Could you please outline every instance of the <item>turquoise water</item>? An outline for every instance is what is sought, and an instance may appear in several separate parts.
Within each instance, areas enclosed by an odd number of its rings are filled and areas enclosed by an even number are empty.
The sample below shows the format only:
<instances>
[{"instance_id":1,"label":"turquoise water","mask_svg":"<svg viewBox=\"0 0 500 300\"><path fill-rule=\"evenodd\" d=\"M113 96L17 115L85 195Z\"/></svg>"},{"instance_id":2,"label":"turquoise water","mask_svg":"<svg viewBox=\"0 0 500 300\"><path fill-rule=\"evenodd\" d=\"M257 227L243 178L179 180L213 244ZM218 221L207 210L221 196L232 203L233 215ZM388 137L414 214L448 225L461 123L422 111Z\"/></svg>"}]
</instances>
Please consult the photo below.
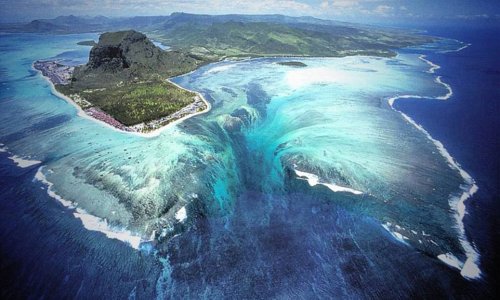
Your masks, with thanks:
<instances>
[{"instance_id":1,"label":"turquoise water","mask_svg":"<svg viewBox=\"0 0 500 300\"><path fill-rule=\"evenodd\" d=\"M231 187L266 193L286 193L288 188L284 183L287 170L297 170L318 175L323 183L331 183L363 192L361 196L337 200L347 207L374 216L382 222L387 222L405 228L404 235L416 243L417 247L432 251L456 252L460 246L446 240L455 234L448 200L453 193L460 193L461 177L450 168L429 140L387 105L386 99L395 95L413 94L431 96L446 94L446 90L427 74L428 66L411 53L392 59L358 57L323 59L302 59L309 67L298 69L277 65L275 59L261 59L206 67L188 76L175 79L180 85L209 94L214 101L214 109L206 116L199 117L200 121L213 120L231 136L237 155L238 181L227 181ZM432 241L421 231L428 233L437 229ZM260 101L251 102L255 95ZM233 126L238 121L242 126ZM433 242L440 244L437 249Z\"/></svg>"},{"instance_id":2,"label":"turquoise water","mask_svg":"<svg viewBox=\"0 0 500 300\"><path fill-rule=\"evenodd\" d=\"M230 257L248 257L247 248L270 239L269 232L279 231L276 235L292 243L286 246L303 250L300 237L325 258L329 246L319 242L322 236L354 231L368 244L369 235L395 241L397 251L419 251L423 261L427 254L438 265L437 255L452 253L462 264L469 257L457 228L456 207L450 207L450 200L461 195L468 184L440 153L433 142L386 102L390 98L398 95L443 96L449 91L428 72L430 66L415 53L403 52L394 58L359 57L294 59L305 63L308 67L300 68L279 65L280 58L220 62L203 67L192 73L173 79L182 86L203 93L212 106L212 110L165 129L158 137L146 138L119 132L78 115L74 107L54 95L48 82L30 66L34 60L58 57L66 62L76 64L84 62L90 47L75 45L79 41L97 38L95 34L65 36L5 35L0 36L2 93L0 103L0 141L9 154L41 163L29 167L39 169L37 178L43 180L51 194L78 207L74 215L82 220L85 228L107 232L108 236L120 239L147 252L154 248L164 265L163 274L158 281L157 292L180 292L187 279L178 273L186 266L186 256L201 257L214 254L220 248ZM256 246L262 263L282 257L278 248L274 254L265 246ZM178 290L169 288L176 277L178 281ZM207 238L214 247L202 248ZM348 189L348 192L335 192L333 187ZM334 269L320 273L327 278ZM219 291L212 289L209 295L216 296ZM200 268L208 268L212 261L207 258L207 264ZM317 231L313 225L323 220ZM363 225L371 229L363 234ZM185 257L175 252L185 250ZM358 217L362 225L354 225ZM246 232L253 237L241 237ZM125 234L116 236L109 232Z\"/></svg>"}]
</instances>

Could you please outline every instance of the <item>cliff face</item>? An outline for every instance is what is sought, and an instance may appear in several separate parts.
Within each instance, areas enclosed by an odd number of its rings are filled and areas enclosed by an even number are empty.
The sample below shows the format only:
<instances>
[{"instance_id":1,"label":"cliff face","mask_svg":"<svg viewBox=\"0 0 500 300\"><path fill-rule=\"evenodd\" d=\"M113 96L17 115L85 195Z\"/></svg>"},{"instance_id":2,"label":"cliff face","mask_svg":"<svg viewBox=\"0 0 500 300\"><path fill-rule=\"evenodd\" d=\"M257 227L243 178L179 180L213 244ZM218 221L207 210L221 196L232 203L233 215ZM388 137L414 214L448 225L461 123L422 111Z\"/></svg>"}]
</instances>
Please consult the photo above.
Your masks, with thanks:
<instances>
[{"instance_id":1,"label":"cliff face","mask_svg":"<svg viewBox=\"0 0 500 300\"><path fill-rule=\"evenodd\" d=\"M137 71L141 71L145 68L161 68L158 64L163 60L163 52L154 45L144 34L134 31L121 31L123 32L107 33L102 34L97 45L92 48L87 66L88 69L115 72L119 72L124 69L133 68Z\"/></svg>"},{"instance_id":2,"label":"cliff face","mask_svg":"<svg viewBox=\"0 0 500 300\"><path fill-rule=\"evenodd\" d=\"M86 65L76 68L73 77L73 82L76 86L85 87L100 87L108 85L115 85L121 82L152 80L164 79L168 77L180 74L196 66L199 62L195 59L184 53L176 51L172 51L166 52L155 46L144 34L132 30L128 31L124 31L105 33L100 36L99 41L91 50L88 63Z\"/></svg>"},{"instance_id":3,"label":"cliff face","mask_svg":"<svg viewBox=\"0 0 500 300\"><path fill-rule=\"evenodd\" d=\"M105 33L100 36L99 41L91 50L88 63L84 66L76 68L74 75L74 80L76 84L81 83L91 86L106 83L112 83L137 79L146 79L154 74L161 75L167 72L164 62L166 58L165 52L155 46L144 34L134 31L122 31L118 32Z\"/></svg>"}]
</instances>

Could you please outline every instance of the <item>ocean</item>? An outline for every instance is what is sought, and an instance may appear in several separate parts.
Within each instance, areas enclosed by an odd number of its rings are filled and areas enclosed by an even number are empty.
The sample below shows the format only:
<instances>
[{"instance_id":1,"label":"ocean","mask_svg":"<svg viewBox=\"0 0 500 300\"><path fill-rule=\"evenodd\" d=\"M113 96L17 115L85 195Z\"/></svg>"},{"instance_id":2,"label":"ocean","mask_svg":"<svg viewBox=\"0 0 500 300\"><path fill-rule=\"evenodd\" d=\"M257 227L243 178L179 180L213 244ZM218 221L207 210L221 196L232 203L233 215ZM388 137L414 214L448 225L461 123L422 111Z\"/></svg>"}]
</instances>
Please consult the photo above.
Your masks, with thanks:
<instances>
[{"instance_id":1,"label":"ocean","mask_svg":"<svg viewBox=\"0 0 500 300\"><path fill-rule=\"evenodd\" d=\"M70 65L85 63L90 47L75 45L79 41L97 38L95 34L53 36L25 34L0 35L0 147L0 218L2 297L98 298L381 298L492 296L495 276L498 219L495 212L498 183L498 129L496 85L500 68L492 55L495 44L481 42L486 30L451 32L442 29L431 33L453 39L425 47L401 50L396 58L353 57L339 58L300 58L306 68L295 68L276 64L287 59L273 58L221 62L205 66L192 73L172 79L181 86L201 92L213 106L211 111L165 129L158 137L146 138L122 133L77 115L76 108L54 95L50 85L31 65L36 59L57 58ZM387 101L396 97L406 98L394 101L394 110ZM412 100L404 95L425 97Z\"/></svg>"},{"instance_id":2,"label":"ocean","mask_svg":"<svg viewBox=\"0 0 500 300\"><path fill-rule=\"evenodd\" d=\"M476 180L480 188L467 207L469 213L465 219L465 225L472 234L475 243L480 249L483 267L489 273L489 282L499 282L499 269L500 261L496 250L500 245L500 225L498 215L498 202L500 191L500 160L498 156L500 152L500 142L498 138L500 127L500 110L498 85L500 81L500 64L493 53L500 45L500 39L496 33L497 28L481 27L469 28L465 27L444 27L427 29L429 33L439 36L444 36L471 43L469 47L459 52L429 55L430 59L438 62L441 67L438 73L443 74L446 80L453 88L453 97L447 102L410 100L398 103L396 107L411 115L414 120L421 124L437 139L443 142L449 151Z\"/></svg>"}]
</instances>

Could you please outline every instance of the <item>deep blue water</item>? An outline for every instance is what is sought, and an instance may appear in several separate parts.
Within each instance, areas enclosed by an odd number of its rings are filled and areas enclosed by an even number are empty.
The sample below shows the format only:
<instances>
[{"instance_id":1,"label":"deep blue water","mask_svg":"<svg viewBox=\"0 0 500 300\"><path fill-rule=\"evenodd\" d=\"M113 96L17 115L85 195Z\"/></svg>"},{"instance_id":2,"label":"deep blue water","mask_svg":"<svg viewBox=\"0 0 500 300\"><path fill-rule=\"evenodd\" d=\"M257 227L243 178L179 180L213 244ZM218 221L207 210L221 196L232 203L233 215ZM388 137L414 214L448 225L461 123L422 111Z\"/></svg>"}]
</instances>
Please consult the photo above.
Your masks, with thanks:
<instances>
[{"instance_id":1,"label":"deep blue water","mask_svg":"<svg viewBox=\"0 0 500 300\"><path fill-rule=\"evenodd\" d=\"M435 72L452 86L454 94L450 100L442 102L438 101L424 101L417 99L397 102L396 107L409 114L429 131L431 135L444 143L449 151L476 180L480 190L467 204L469 213L465 220L466 227L473 237L475 243L482 251L482 265L487 272L490 283L499 282L500 276L500 258L498 251L500 244L500 152L500 61L497 54L500 47L499 28L484 28L450 27L448 28L430 28L429 33L439 36L444 36L460 40L472 44L462 51L443 54L429 54L428 58L442 67Z\"/></svg>"},{"instance_id":2,"label":"deep blue water","mask_svg":"<svg viewBox=\"0 0 500 300\"><path fill-rule=\"evenodd\" d=\"M413 298L488 297L494 292L495 268L498 261L494 251L498 248L498 157L498 115L497 92L499 68L494 56L497 42L484 42L488 32L443 31L436 34L470 42L472 46L460 52L443 54L427 54L429 59L443 67L436 72L454 89L454 97L447 101L404 100L398 103L396 107L407 112L436 138L442 141L451 153L477 181L480 189L478 194L468 202L470 210L466 223L468 233L480 250L484 280L469 281L434 257L395 240L368 211L375 208L362 203L353 208L349 205L359 200L356 196L333 193L323 185L312 188L305 182L288 173L283 186L285 193L273 189L267 178L277 180L272 172L258 167L264 166L267 158L250 151L266 146L265 139L273 140L273 132L258 132L243 138L237 134L227 137L212 123L206 125L196 120L186 121L183 129L193 135L202 133L209 137L220 135L221 142L231 139L238 158L237 165L246 189L237 196L231 214L208 216L203 211L182 234L161 245L160 254L134 250L123 242L105 237L102 233L86 230L71 213L47 195L45 185L33 179L38 166L22 169L15 166L7 153L0 151L0 297L5 298L155 298L354 298ZM55 102L53 110L59 112L55 117L45 112L34 116L38 121L31 127L3 135L3 142L15 147L17 141L29 140L30 135L43 135L55 128L63 128L51 145L44 145L44 164L70 157L74 151L66 140L78 134L64 129L73 126L83 126L70 108ZM9 114L22 114L23 110L7 104L22 97L11 91L2 91L2 104L10 109ZM81 55L68 48L60 57L76 63ZM250 86L251 99L267 98L266 93ZM223 181L215 191L223 198L229 197ZM280 107L279 98L267 113L272 116ZM302 100L283 97L291 105ZM92 125L90 129L102 134L105 130ZM329 92L328 87L317 87L317 92ZM217 118L217 108L208 117ZM265 100L256 107L266 109ZM298 117L292 121L309 122ZM241 68L251 68L248 63ZM367 197L362 201L375 200Z\"/></svg>"}]
</instances>

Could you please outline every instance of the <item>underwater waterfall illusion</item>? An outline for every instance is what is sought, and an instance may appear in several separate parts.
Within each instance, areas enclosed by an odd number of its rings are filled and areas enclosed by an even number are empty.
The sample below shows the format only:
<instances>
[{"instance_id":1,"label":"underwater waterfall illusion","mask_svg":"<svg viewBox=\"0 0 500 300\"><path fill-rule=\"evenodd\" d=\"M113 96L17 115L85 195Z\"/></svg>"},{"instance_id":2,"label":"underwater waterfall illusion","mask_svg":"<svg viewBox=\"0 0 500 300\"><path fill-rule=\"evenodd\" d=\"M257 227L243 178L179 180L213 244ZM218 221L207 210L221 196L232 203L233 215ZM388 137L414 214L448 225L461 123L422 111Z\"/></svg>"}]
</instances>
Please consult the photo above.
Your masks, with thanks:
<instances>
[{"instance_id":1,"label":"underwater waterfall illusion","mask_svg":"<svg viewBox=\"0 0 500 300\"><path fill-rule=\"evenodd\" d=\"M302 243L310 245L323 260L328 260L326 239L350 226L357 232L356 218L371 229L365 238L375 234L430 256L437 257L469 278L479 277L481 273L477 266L478 255L463 233L463 202L477 189L473 180L425 130L391 107L394 100L408 95L446 100L452 93L451 87L434 73L437 66L425 58L421 53L461 48L462 43L447 41L424 48L402 50L395 59L360 56L340 58L299 58L308 67L298 68L276 64L285 58L267 58L214 63L172 80L183 87L203 93L212 106L211 111L166 128L158 137L146 138L115 131L77 115L74 108L52 94L50 84L30 66L33 60L57 56L68 62L81 63L88 54L88 48L76 45L75 41L93 38L93 34L64 36L11 35L2 45L2 56L6 59L10 55L6 45L18 45L23 55L11 56L4 72L5 97L17 100L2 112L0 141L9 145L2 150L38 169L35 180L41 181L50 195L58 200L89 229L104 232L109 238L123 240L139 251L155 252L165 266L164 275L158 282L158 290L175 296L175 272L203 256L210 268L212 253L223 251L236 266L247 267L250 250L262 266L270 261L269 255L289 257L307 252ZM282 247L295 249L282 254ZM24 122L15 122L21 113ZM324 278L333 271L324 270Z\"/></svg>"}]
</instances>

